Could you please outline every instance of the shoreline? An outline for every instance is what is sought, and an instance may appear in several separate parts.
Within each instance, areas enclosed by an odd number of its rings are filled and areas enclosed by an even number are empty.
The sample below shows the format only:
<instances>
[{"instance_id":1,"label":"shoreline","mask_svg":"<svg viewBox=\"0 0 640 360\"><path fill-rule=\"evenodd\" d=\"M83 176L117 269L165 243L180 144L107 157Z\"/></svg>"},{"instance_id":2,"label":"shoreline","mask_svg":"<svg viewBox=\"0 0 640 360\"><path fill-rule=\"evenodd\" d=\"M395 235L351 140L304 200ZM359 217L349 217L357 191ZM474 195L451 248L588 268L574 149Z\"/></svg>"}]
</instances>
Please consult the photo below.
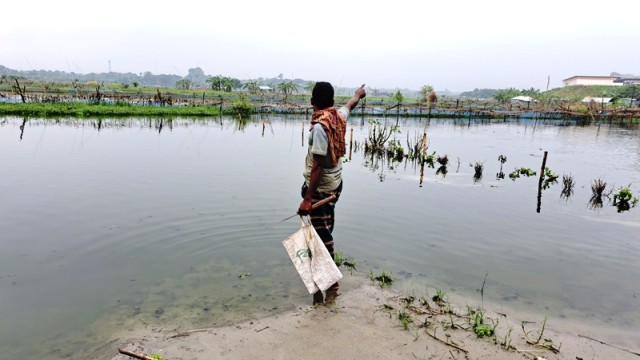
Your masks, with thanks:
<instances>
[{"instance_id":1,"label":"shoreline","mask_svg":"<svg viewBox=\"0 0 640 360\"><path fill-rule=\"evenodd\" d=\"M225 358L230 359L350 358L357 359L368 358L465 359L554 359L558 360L591 359L639 359L640 349L634 348L632 334L621 330L584 328L569 321L549 319L545 324L529 322L531 314L503 313L500 305L485 304L484 313L485 324L492 328L497 323L494 336L477 337L468 310L469 299L447 295L444 302L438 303L429 298L424 307L424 299L405 297L396 289L383 289L361 276L351 276L353 281L344 286L335 306L311 306L311 296L293 310L225 326L193 329L180 328L170 329L159 327L148 329L140 327L116 334L117 339L109 343L102 351L111 351L111 360L123 360L133 358L118 353L118 348L148 356L152 354L161 355L165 360Z\"/></svg>"}]
</instances>

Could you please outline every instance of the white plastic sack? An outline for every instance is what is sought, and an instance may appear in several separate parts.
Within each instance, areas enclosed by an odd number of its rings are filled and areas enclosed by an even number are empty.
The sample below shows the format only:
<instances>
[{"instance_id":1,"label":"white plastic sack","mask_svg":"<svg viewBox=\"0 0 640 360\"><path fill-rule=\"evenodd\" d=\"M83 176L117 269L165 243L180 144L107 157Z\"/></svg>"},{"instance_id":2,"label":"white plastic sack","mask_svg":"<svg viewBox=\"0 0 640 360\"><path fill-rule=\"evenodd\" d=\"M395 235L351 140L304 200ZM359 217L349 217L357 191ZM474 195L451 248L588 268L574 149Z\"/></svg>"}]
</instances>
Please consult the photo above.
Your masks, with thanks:
<instances>
[{"instance_id":1,"label":"white plastic sack","mask_svg":"<svg viewBox=\"0 0 640 360\"><path fill-rule=\"evenodd\" d=\"M320 290L325 291L332 285L340 280L343 276L317 233L311 224L306 224L301 220L301 228L282 242L301 278L310 294L312 294Z\"/></svg>"}]
</instances>

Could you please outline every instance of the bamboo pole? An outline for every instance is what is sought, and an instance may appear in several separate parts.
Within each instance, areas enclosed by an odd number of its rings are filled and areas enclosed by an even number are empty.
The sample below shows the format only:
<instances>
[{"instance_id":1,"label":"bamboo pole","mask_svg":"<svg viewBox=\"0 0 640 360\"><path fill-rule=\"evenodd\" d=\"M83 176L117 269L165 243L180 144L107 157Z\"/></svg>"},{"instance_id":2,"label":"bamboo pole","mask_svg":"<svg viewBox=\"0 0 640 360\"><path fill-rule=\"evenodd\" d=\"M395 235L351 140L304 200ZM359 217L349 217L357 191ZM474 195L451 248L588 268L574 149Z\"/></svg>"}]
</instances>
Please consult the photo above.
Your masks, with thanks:
<instances>
[{"instance_id":1,"label":"bamboo pole","mask_svg":"<svg viewBox=\"0 0 640 360\"><path fill-rule=\"evenodd\" d=\"M546 165L547 158L548 152L546 151L544 151L544 153L542 165L539 180L540 185L544 179L544 172Z\"/></svg>"},{"instance_id":2,"label":"bamboo pole","mask_svg":"<svg viewBox=\"0 0 640 360\"><path fill-rule=\"evenodd\" d=\"M427 145L427 133L425 129L423 134L422 149L422 154L423 162L426 157Z\"/></svg>"},{"instance_id":3,"label":"bamboo pole","mask_svg":"<svg viewBox=\"0 0 640 360\"><path fill-rule=\"evenodd\" d=\"M537 205L536 212L540 214L541 208L541 203L542 185L544 178L547 156L548 152L546 150L544 153L542 165L539 179L538 188L537 201Z\"/></svg>"},{"instance_id":4,"label":"bamboo pole","mask_svg":"<svg viewBox=\"0 0 640 360\"><path fill-rule=\"evenodd\" d=\"M349 155L349 160L351 160L352 156L353 138L353 128L351 128L350 131L350 138Z\"/></svg>"}]
</instances>

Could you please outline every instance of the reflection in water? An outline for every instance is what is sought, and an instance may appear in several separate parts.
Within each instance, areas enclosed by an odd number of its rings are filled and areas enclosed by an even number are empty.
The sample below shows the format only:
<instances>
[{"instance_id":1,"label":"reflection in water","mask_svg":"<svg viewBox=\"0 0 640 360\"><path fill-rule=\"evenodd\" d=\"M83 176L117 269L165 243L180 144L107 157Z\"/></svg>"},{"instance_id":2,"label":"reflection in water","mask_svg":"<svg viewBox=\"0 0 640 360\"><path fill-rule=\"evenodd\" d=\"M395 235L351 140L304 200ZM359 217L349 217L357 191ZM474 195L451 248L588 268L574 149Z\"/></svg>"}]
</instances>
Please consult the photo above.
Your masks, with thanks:
<instances>
[{"instance_id":1,"label":"reflection in water","mask_svg":"<svg viewBox=\"0 0 640 360\"><path fill-rule=\"evenodd\" d=\"M28 121L26 117L23 120L22 124L20 126L20 134L19 139L21 140L23 139L24 129L27 122Z\"/></svg>"},{"instance_id":2,"label":"reflection in water","mask_svg":"<svg viewBox=\"0 0 640 360\"><path fill-rule=\"evenodd\" d=\"M629 187L622 187L617 190L613 197L613 205L617 207L617 212L619 213L627 211L636 206L639 201L639 198L634 197L629 184Z\"/></svg>"},{"instance_id":3,"label":"reflection in water","mask_svg":"<svg viewBox=\"0 0 640 360\"><path fill-rule=\"evenodd\" d=\"M440 175L444 178L445 178L448 172L447 167L446 165L441 165L436 171L436 175Z\"/></svg>"},{"instance_id":4,"label":"reflection in water","mask_svg":"<svg viewBox=\"0 0 640 360\"><path fill-rule=\"evenodd\" d=\"M482 180L483 175L483 171L484 167L483 163L477 162L476 162L474 166L474 174L473 176L474 184L477 183Z\"/></svg>"},{"instance_id":5,"label":"reflection in water","mask_svg":"<svg viewBox=\"0 0 640 360\"><path fill-rule=\"evenodd\" d=\"M444 178L445 178L448 172L447 166L449 161L447 156L446 154L444 155L440 155L438 156L436 161L440 164L440 166L436 171L436 175L440 175Z\"/></svg>"},{"instance_id":6,"label":"reflection in water","mask_svg":"<svg viewBox=\"0 0 640 360\"><path fill-rule=\"evenodd\" d=\"M445 168L448 164L449 160L448 161L448 157L445 153L445 155L440 155L437 157L437 161L441 166L445 166Z\"/></svg>"},{"instance_id":7,"label":"reflection in water","mask_svg":"<svg viewBox=\"0 0 640 360\"><path fill-rule=\"evenodd\" d=\"M567 201L572 195L574 190L575 182L571 174L567 175L565 174L562 179L563 185L560 196L563 200Z\"/></svg>"},{"instance_id":8,"label":"reflection in water","mask_svg":"<svg viewBox=\"0 0 640 360\"><path fill-rule=\"evenodd\" d=\"M291 233L289 226L264 227L283 218L298 201L299 160L307 148L298 146L298 135L307 133L306 119L287 117L268 122L272 136L265 136L267 122L259 118L240 124L237 119L68 119L50 120L13 118L0 122L0 163L9 168L0 177L0 185L5 191L0 202L0 295L0 347L27 358L59 348L71 354L81 346L98 348L114 338L95 336L96 341L86 339L92 317L126 319L131 323L173 324L177 318L186 327L207 327L233 320L235 316L251 317L257 307L267 313L307 299L287 258L275 244ZM366 265L414 274L413 281L452 287L462 295L474 294L488 266L501 275L492 280L490 300L558 318L577 319L636 331L640 323L634 289L627 286L640 278L637 237L640 210L617 212L615 207L606 207L608 187L601 193L597 213L584 207L592 194L589 183L593 176L606 175L609 183L638 185L640 129L603 125L594 145L595 127L559 127L542 123L527 131L525 121L485 122L422 121L400 119L404 159L399 162L398 151L363 154L362 140L368 136L367 124L354 124L353 163L347 167L350 191L341 208L342 225L336 229L342 249L365 261ZM495 159L502 149L508 149L509 161L522 166L540 166L541 148L549 149L553 168L572 173L575 179L563 194L576 202L545 201L545 218L533 215L533 194L538 183L524 172L518 182L498 182L484 177L487 187L471 186L474 171L466 165L481 159ZM444 181L434 168L435 152L429 165L423 131L428 128L431 148L458 158L459 176L451 171ZM502 165L489 160L483 167L491 173L502 173ZM29 136L15 142L19 125L30 126ZM559 186L539 187L548 193L560 192ZM237 275L250 272L255 275L241 281ZM60 356L50 354L40 359L55 360ZM286 160L273 167L275 158Z\"/></svg>"},{"instance_id":9,"label":"reflection in water","mask_svg":"<svg viewBox=\"0 0 640 360\"><path fill-rule=\"evenodd\" d=\"M606 192L607 184L604 180L600 179L595 179L591 185L592 195L589 201L589 208L593 210L601 209L604 203L602 198L606 197L608 200L611 192L612 191Z\"/></svg>"},{"instance_id":10,"label":"reflection in water","mask_svg":"<svg viewBox=\"0 0 640 360\"><path fill-rule=\"evenodd\" d=\"M496 178L497 180L501 180L505 178L505 175L503 171L503 166L506 161L507 161L507 157L501 154L501 155L498 156L498 160L500 163L500 169L498 173L496 174Z\"/></svg>"}]
</instances>

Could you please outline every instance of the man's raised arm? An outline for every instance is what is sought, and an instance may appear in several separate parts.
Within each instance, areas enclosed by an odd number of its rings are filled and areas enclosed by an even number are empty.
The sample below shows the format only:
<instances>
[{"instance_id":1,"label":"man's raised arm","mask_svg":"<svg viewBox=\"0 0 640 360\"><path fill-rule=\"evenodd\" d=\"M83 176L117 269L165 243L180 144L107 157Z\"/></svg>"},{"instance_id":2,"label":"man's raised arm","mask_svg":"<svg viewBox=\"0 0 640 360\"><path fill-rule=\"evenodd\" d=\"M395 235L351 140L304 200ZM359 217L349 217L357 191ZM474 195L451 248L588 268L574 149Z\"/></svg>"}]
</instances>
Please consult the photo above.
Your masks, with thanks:
<instances>
[{"instance_id":1,"label":"man's raised arm","mask_svg":"<svg viewBox=\"0 0 640 360\"><path fill-rule=\"evenodd\" d=\"M365 86L363 83L356 91L353 97L349 100L345 106L346 107L351 111L357 106L360 100L366 96L366 93L364 88Z\"/></svg>"}]
</instances>

